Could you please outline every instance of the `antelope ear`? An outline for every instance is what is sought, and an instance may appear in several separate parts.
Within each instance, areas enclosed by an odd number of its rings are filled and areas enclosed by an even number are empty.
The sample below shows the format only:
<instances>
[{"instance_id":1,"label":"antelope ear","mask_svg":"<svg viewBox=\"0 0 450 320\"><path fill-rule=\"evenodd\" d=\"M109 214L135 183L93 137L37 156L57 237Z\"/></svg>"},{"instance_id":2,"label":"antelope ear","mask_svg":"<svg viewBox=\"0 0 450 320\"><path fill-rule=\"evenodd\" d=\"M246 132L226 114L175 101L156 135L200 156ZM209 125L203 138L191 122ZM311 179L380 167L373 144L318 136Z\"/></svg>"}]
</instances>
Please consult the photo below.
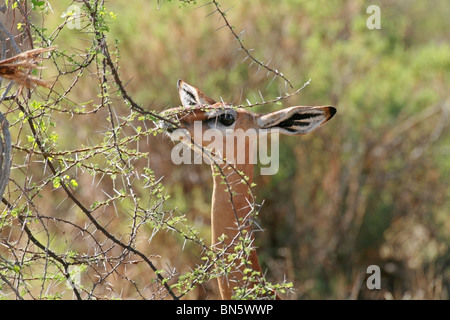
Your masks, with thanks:
<instances>
[{"instance_id":1,"label":"antelope ear","mask_svg":"<svg viewBox=\"0 0 450 320\"><path fill-rule=\"evenodd\" d=\"M256 123L263 129L273 129L285 134L294 135L306 134L313 131L332 118L336 112L335 108L331 106L308 107L302 106L295 106L260 116Z\"/></svg>"},{"instance_id":2,"label":"antelope ear","mask_svg":"<svg viewBox=\"0 0 450 320\"><path fill-rule=\"evenodd\" d=\"M215 101L207 96L201 91L197 87L192 86L180 79L177 83L180 98L182 105L186 107L190 106L199 105L199 106L204 105L211 105L216 103Z\"/></svg>"}]
</instances>

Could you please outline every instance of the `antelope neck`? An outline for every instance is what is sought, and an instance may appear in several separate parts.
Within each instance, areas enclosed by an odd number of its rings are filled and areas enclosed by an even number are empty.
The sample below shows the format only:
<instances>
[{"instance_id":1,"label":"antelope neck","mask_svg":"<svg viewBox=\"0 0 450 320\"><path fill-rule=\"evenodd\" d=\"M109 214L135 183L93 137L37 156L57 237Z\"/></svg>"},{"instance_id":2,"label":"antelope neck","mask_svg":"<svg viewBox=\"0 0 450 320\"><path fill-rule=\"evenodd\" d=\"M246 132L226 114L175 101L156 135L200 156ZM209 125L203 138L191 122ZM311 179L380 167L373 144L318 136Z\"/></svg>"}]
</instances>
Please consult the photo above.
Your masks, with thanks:
<instances>
[{"instance_id":1,"label":"antelope neck","mask_svg":"<svg viewBox=\"0 0 450 320\"><path fill-rule=\"evenodd\" d=\"M213 236L213 243L217 243L217 238L224 234L228 237L227 242L231 242L238 231L238 227L242 225L248 225L249 215L251 211L251 205L252 201L249 189L253 180L253 165L249 164L243 164L231 166L226 164L220 165L220 170L214 167L214 163L212 167L214 184L213 185L212 204L211 217L213 220L212 228ZM238 172L243 173L242 177ZM244 180L243 176L249 179Z\"/></svg>"},{"instance_id":2,"label":"antelope neck","mask_svg":"<svg viewBox=\"0 0 450 320\"><path fill-rule=\"evenodd\" d=\"M228 165L220 165L222 172L217 173L217 168L212 167L214 184L213 187L211 216L212 238L212 243L219 248L223 248L218 238L225 234L224 246L228 246L234 242L235 244L239 243L239 229L243 227L247 231L246 236L249 236L252 243L254 239L250 223L252 207L251 209L252 200L249 191L253 178L253 164L245 164L235 165L233 169ZM233 263L234 266L226 277L219 279L219 287L222 298L227 300L231 298L233 287L242 285L243 272L244 268L249 267L256 271L261 271L256 252L255 250L251 250L248 259L249 263L236 267L241 262L239 259ZM241 176L235 171L237 170L247 177L247 182L243 181ZM232 244L228 250L229 253L235 253Z\"/></svg>"}]
</instances>

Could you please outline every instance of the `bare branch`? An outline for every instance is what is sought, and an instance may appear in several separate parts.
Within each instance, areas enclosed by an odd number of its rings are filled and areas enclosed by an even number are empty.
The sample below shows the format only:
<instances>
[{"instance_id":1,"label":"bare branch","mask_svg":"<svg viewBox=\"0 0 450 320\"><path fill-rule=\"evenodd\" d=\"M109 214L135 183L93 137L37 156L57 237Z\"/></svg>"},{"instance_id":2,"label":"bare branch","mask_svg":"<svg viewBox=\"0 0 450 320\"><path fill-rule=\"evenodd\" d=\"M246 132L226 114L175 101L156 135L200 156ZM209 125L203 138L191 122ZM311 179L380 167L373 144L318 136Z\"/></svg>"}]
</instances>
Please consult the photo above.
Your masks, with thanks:
<instances>
[{"instance_id":1,"label":"bare branch","mask_svg":"<svg viewBox=\"0 0 450 320\"><path fill-rule=\"evenodd\" d=\"M232 8L226 10L222 10L220 4L215 0L211 1L217 9L211 13L218 12L221 16L224 21L225 25L216 30L218 30L222 28L227 27L235 38L239 45L241 50L243 50L246 55L245 59L249 58L253 61L251 62L256 64L260 67L268 71L268 73L272 73L281 78L292 88L294 87L289 80L285 77L283 73L276 69L274 69L268 66L270 62L264 63L253 56L251 53L252 50L248 49L245 47L241 38L242 32L238 34L235 31L233 27L229 22L225 14Z\"/></svg>"}]
</instances>

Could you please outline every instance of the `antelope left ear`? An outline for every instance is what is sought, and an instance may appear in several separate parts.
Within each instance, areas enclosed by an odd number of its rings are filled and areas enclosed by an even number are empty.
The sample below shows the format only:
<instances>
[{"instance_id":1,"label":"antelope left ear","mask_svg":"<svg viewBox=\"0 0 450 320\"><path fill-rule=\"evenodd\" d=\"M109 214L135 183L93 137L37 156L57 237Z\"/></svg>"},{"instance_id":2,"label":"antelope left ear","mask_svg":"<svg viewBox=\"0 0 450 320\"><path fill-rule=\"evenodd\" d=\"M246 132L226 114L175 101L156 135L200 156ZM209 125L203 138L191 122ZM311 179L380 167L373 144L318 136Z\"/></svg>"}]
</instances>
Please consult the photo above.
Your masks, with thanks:
<instances>
[{"instance_id":1,"label":"antelope left ear","mask_svg":"<svg viewBox=\"0 0 450 320\"><path fill-rule=\"evenodd\" d=\"M178 90L179 92L179 96L183 106L187 107L190 106L194 106L211 105L217 102L207 96L201 91L197 88L187 83L180 79L177 83Z\"/></svg>"},{"instance_id":2,"label":"antelope left ear","mask_svg":"<svg viewBox=\"0 0 450 320\"><path fill-rule=\"evenodd\" d=\"M310 133L332 118L336 112L335 108L331 106L315 106L311 107L305 106L294 106L267 114L260 116L257 122L260 128L277 130L282 133L290 135L297 135Z\"/></svg>"}]
</instances>

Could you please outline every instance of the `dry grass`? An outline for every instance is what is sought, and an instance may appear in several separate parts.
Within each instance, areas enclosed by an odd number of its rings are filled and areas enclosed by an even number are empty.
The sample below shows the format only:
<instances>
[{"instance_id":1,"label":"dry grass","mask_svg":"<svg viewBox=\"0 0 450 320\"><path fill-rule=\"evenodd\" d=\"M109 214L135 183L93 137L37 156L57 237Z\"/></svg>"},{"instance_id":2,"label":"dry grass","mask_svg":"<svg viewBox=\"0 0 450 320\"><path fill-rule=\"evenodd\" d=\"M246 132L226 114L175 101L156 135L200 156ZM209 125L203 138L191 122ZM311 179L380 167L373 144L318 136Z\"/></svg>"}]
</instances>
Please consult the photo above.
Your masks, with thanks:
<instances>
[{"instance_id":1,"label":"dry grass","mask_svg":"<svg viewBox=\"0 0 450 320\"><path fill-rule=\"evenodd\" d=\"M51 47L32 49L16 55L7 59L0 61L0 77L2 77L11 80L28 88L36 85L49 88L53 83L50 81L40 79L31 75L32 71L41 68L39 64L44 59L41 54L55 50L56 46Z\"/></svg>"}]
</instances>

